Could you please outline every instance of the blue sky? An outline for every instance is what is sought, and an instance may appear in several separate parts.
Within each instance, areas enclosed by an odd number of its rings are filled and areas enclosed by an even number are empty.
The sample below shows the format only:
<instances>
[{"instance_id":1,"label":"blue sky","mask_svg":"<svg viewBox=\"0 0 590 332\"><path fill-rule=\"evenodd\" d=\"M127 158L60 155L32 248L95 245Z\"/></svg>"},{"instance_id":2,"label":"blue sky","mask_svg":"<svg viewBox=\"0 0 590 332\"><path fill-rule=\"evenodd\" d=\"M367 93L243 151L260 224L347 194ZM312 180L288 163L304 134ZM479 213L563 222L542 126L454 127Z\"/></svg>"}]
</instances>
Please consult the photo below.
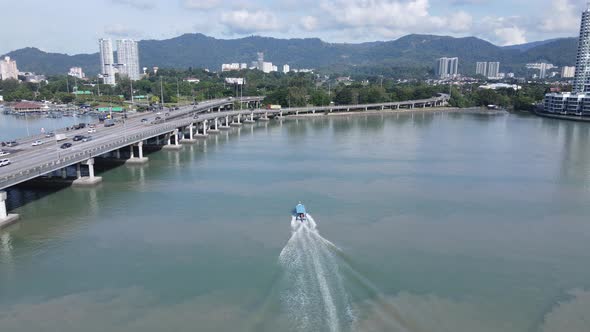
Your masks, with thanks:
<instances>
[{"instance_id":1,"label":"blue sky","mask_svg":"<svg viewBox=\"0 0 590 332\"><path fill-rule=\"evenodd\" d=\"M586 8L586 0L322 0L151 0L56 0L52 1L32 0L0 0L0 7L11 11L3 13L0 23L0 54L30 45L47 51L73 54L97 52L97 38L167 39L186 33L198 32L215 37L227 39L253 35L289 38L317 37L329 42L357 42L395 39L410 33L421 33L458 36L476 36L499 45L508 45L552 38L577 35L581 11Z\"/></svg>"}]
</instances>

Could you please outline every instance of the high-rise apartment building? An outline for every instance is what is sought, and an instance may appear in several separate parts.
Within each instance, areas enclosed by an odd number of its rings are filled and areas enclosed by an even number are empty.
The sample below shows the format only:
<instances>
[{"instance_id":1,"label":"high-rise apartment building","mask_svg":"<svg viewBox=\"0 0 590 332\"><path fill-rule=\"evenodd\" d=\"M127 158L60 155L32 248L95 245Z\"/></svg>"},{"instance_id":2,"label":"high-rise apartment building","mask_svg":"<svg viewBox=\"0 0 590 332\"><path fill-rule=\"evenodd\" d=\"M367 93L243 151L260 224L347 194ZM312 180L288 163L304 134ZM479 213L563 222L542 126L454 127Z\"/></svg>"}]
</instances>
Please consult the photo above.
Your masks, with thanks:
<instances>
[{"instance_id":1,"label":"high-rise apartment building","mask_svg":"<svg viewBox=\"0 0 590 332\"><path fill-rule=\"evenodd\" d=\"M488 65L488 70L487 77L491 79L496 79L500 77L499 73L500 71L500 62L489 62Z\"/></svg>"},{"instance_id":2,"label":"high-rise apartment building","mask_svg":"<svg viewBox=\"0 0 590 332\"><path fill-rule=\"evenodd\" d=\"M127 77L132 80L140 80L140 71L139 60L138 45L137 41L126 39L122 40L117 40L117 67L118 71L121 76Z\"/></svg>"},{"instance_id":3,"label":"high-rise apartment building","mask_svg":"<svg viewBox=\"0 0 590 332\"><path fill-rule=\"evenodd\" d=\"M574 81L573 91L579 93L590 91L590 8L587 8L582 14L580 29L576 62L575 78Z\"/></svg>"},{"instance_id":4,"label":"high-rise apartment building","mask_svg":"<svg viewBox=\"0 0 590 332\"><path fill-rule=\"evenodd\" d=\"M561 72L561 77L564 78L571 78L575 77L575 68L577 67L569 66L563 66Z\"/></svg>"},{"instance_id":5,"label":"high-rise apartment building","mask_svg":"<svg viewBox=\"0 0 590 332\"><path fill-rule=\"evenodd\" d=\"M283 65L283 73L289 73L290 71L290 66L288 64L284 64L286 65Z\"/></svg>"},{"instance_id":6,"label":"high-rise apartment building","mask_svg":"<svg viewBox=\"0 0 590 332\"><path fill-rule=\"evenodd\" d=\"M587 9L582 13L582 17L580 31L574 81L573 93L550 93L545 95L544 104L544 110L550 113L566 115L590 116L590 4Z\"/></svg>"},{"instance_id":7,"label":"high-rise apartment building","mask_svg":"<svg viewBox=\"0 0 590 332\"><path fill-rule=\"evenodd\" d=\"M454 77L458 75L458 64L459 60L457 57L451 58L444 57L438 59L436 63L436 75L442 79Z\"/></svg>"},{"instance_id":8,"label":"high-rise apartment building","mask_svg":"<svg viewBox=\"0 0 590 332\"><path fill-rule=\"evenodd\" d=\"M0 79L2 80L13 79L18 79L18 74L19 74L17 66L16 61L11 59L9 56L5 56L3 60L0 60Z\"/></svg>"},{"instance_id":9,"label":"high-rise apartment building","mask_svg":"<svg viewBox=\"0 0 590 332\"><path fill-rule=\"evenodd\" d=\"M476 75L480 75L488 77L487 76L487 62L477 62L476 65Z\"/></svg>"},{"instance_id":10,"label":"high-rise apartment building","mask_svg":"<svg viewBox=\"0 0 590 332\"><path fill-rule=\"evenodd\" d=\"M258 52L257 55L257 67L259 70L263 70L264 62L264 53L262 52Z\"/></svg>"},{"instance_id":11,"label":"high-rise apartment building","mask_svg":"<svg viewBox=\"0 0 590 332\"><path fill-rule=\"evenodd\" d=\"M112 43L110 39L99 39L99 43L101 71L100 75L102 75L104 84L115 85L115 67L113 50Z\"/></svg>"}]
</instances>

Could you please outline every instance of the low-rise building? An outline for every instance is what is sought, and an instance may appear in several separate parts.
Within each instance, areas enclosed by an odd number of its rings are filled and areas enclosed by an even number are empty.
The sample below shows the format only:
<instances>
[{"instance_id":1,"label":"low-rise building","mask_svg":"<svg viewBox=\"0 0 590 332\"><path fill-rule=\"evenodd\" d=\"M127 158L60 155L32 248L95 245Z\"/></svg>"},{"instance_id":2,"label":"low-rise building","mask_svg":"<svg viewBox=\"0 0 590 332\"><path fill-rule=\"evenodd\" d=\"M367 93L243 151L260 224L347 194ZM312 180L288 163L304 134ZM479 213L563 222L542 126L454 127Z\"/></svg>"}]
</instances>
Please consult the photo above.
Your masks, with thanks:
<instances>
[{"instance_id":1,"label":"low-rise building","mask_svg":"<svg viewBox=\"0 0 590 332\"><path fill-rule=\"evenodd\" d=\"M76 78L81 79L85 78L85 74L82 69L81 67L71 67L69 70L68 75Z\"/></svg>"},{"instance_id":2,"label":"low-rise building","mask_svg":"<svg viewBox=\"0 0 590 332\"><path fill-rule=\"evenodd\" d=\"M545 112L566 115L590 115L590 94L564 92L566 93L550 93L545 95L544 103L543 104Z\"/></svg>"}]
</instances>

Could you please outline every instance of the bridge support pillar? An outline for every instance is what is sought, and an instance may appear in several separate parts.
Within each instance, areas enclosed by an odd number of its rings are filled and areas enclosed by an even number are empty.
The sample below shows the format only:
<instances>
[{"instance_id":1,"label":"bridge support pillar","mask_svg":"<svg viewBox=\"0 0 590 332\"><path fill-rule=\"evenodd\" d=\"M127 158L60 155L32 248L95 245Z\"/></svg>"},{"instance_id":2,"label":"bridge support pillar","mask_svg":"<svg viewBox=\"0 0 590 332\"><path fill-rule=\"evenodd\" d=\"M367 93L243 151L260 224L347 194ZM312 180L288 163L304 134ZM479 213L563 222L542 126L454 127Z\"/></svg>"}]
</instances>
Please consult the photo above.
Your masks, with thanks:
<instances>
[{"instance_id":1,"label":"bridge support pillar","mask_svg":"<svg viewBox=\"0 0 590 332\"><path fill-rule=\"evenodd\" d=\"M121 159L121 154L120 149L117 149L115 152L115 158L117 159Z\"/></svg>"},{"instance_id":2,"label":"bridge support pillar","mask_svg":"<svg viewBox=\"0 0 590 332\"><path fill-rule=\"evenodd\" d=\"M17 214L8 214L6 205L7 193L4 191L0 191L0 229L9 225L15 222L19 219L19 215Z\"/></svg>"},{"instance_id":3,"label":"bridge support pillar","mask_svg":"<svg viewBox=\"0 0 590 332\"><path fill-rule=\"evenodd\" d=\"M250 114L250 118L244 121L246 123L255 123L254 118L253 120L253 115L254 115L252 111Z\"/></svg>"},{"instance_id":4,"label":"bridge support pillar","mask_svg":"<svg viewBox=\"0 0 590 332\"><path fill-rule=\"evenodd\" d=\"M187 140L183 134L183 140L182 138L181 143L186 144L191 143L195 143L196 141L194 137L194 130L195 128L194 123L191 123L188 128L189 132L189 137Z\"/></svg>"},{"instance_id":5,"label":"bridge support pillar","mask_svg":"<svg viewBox=\"0 0 590 332\"><path fill-rule=\"evenodd\" d=\"M219 122L218 118L214 118L213 122L214 124L214 129L209 129L208 132L210 134L218 134L220 132L219 127Z\"/></svg>"},{"instance_id":6,"label":"bridge support pillar","mask_svg":"<svg viewBox=\"0 0 590 332\"><path fill-rule=\"evenodd\" d=\"M67 168L65 167L61 169L61 175L63 179L66 179L67 177Z\"/></svg>"},{"instance_id":7,"label":"bridge support pillar","mask_svg":"<svg viewBox=\"0 0 590 332\"><path fill-rule=\"evenodd\" d=\"M91 158L81 163L88 166L88 172L89 176L87 177L80 177L73 182L74 187L75 186L93 186L98 184L102 182L102 177L99 177L95 176L94 167L94 162L95 162L94 158Z\"/></svg>"},{"instance_id":8,"label":"bridge support pillar","mask_svg":"<svg viewBox=\"0 0 590 332\"><path fill-rule=\"evenodd\" d=\"M229 121L229 116L227 116L226 115L225 120L224 124L218 129L225 130L226 130L230 128Z\"/></svg>"},{"instance_id":9,"label":"bridge support pillar","mask_svg":"<svg viewBox=\"0 0 590 332\"><path fill-rule=\"evenodd\" d=\"M150 158L144 157L143 150L143 141L142 141L138 143L137 142L138 150L138 156L137 158L135 157L133 152L134 148L132 144L130 147L131 151L130 159L126 160L126 164L131 165L144 164L148 162Z\"/></svg>"},{"instance_id":10,"label":"bridge support pillar","mask_svg":"<svg viewBox=\"0 0 590 332\"><path fill-rule=\"evenodd\" d=\"M229 125L236 127L238 127L242 126L241 119L241 114L238 114L237 117L237 122L233 122Z\"/></svg>"},{"instance_id":11,"label":"bridge support pillar","mask_svg":"<svg viewBox=\"0 0 590 332\"><path fill-rule=\"evenodd\" d=\"M76 178L79 179L82 177L81 172L81 165L82 164L78 163L76 165Z\"/></svg>"},{"instance_id":12,"label":"bridge support pillar","mask_svg":"<svg viewBox=\"0 0 590 332\"><path fill-rule=\"evenodd\" d=\"M178 150L182 149L182 147L179 143L179 133L178 129L175 129L175 131L171 133L168 134L168 136L167 145L164 145L162 149L167 150ZM171 142L171 136L175 136L175 142L173 145Z\"/></svg>"},{"instance_id":13,"label":"bridge support pillar","mask_svg":"<svg viewBox=\"0 0 590 332\"><path fill-rule=\"evenodd\" d=\"M258 120L263 121L269 121L270 119L268 117L268 112L265 112L263 117Z\"/></svg>"}]
</instances>

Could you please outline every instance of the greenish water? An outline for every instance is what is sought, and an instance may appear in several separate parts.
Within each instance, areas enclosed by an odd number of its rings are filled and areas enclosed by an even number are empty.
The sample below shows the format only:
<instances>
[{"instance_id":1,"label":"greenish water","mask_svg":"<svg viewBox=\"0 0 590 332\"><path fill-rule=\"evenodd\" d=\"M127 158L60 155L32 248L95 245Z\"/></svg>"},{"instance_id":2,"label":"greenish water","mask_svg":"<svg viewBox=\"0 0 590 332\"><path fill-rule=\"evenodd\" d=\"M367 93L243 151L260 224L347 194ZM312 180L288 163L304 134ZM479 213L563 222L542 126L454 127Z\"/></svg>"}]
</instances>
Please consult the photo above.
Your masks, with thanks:
<instances>
[{"instance_id":1,"label":"greenish water","mask_svg":"<svg viewBox=\"0 0 590 332\"><path fill-rule=\"evenodd\" d=\"M179 151L150 153L150 163L142 167L120 167L103 172L104 183L95 189L65 189L48 195L24 190L11 191L10 203L24 220L0 234L0 331L383 331L439 332L506 331L590 331L590 160L588 124L513 115L494 117L455 114L336 117L261 123L215 136ZM305 226L292 230L290 210L302 199L317 224L317 229Z\"/></svg>"}]
</instances>

